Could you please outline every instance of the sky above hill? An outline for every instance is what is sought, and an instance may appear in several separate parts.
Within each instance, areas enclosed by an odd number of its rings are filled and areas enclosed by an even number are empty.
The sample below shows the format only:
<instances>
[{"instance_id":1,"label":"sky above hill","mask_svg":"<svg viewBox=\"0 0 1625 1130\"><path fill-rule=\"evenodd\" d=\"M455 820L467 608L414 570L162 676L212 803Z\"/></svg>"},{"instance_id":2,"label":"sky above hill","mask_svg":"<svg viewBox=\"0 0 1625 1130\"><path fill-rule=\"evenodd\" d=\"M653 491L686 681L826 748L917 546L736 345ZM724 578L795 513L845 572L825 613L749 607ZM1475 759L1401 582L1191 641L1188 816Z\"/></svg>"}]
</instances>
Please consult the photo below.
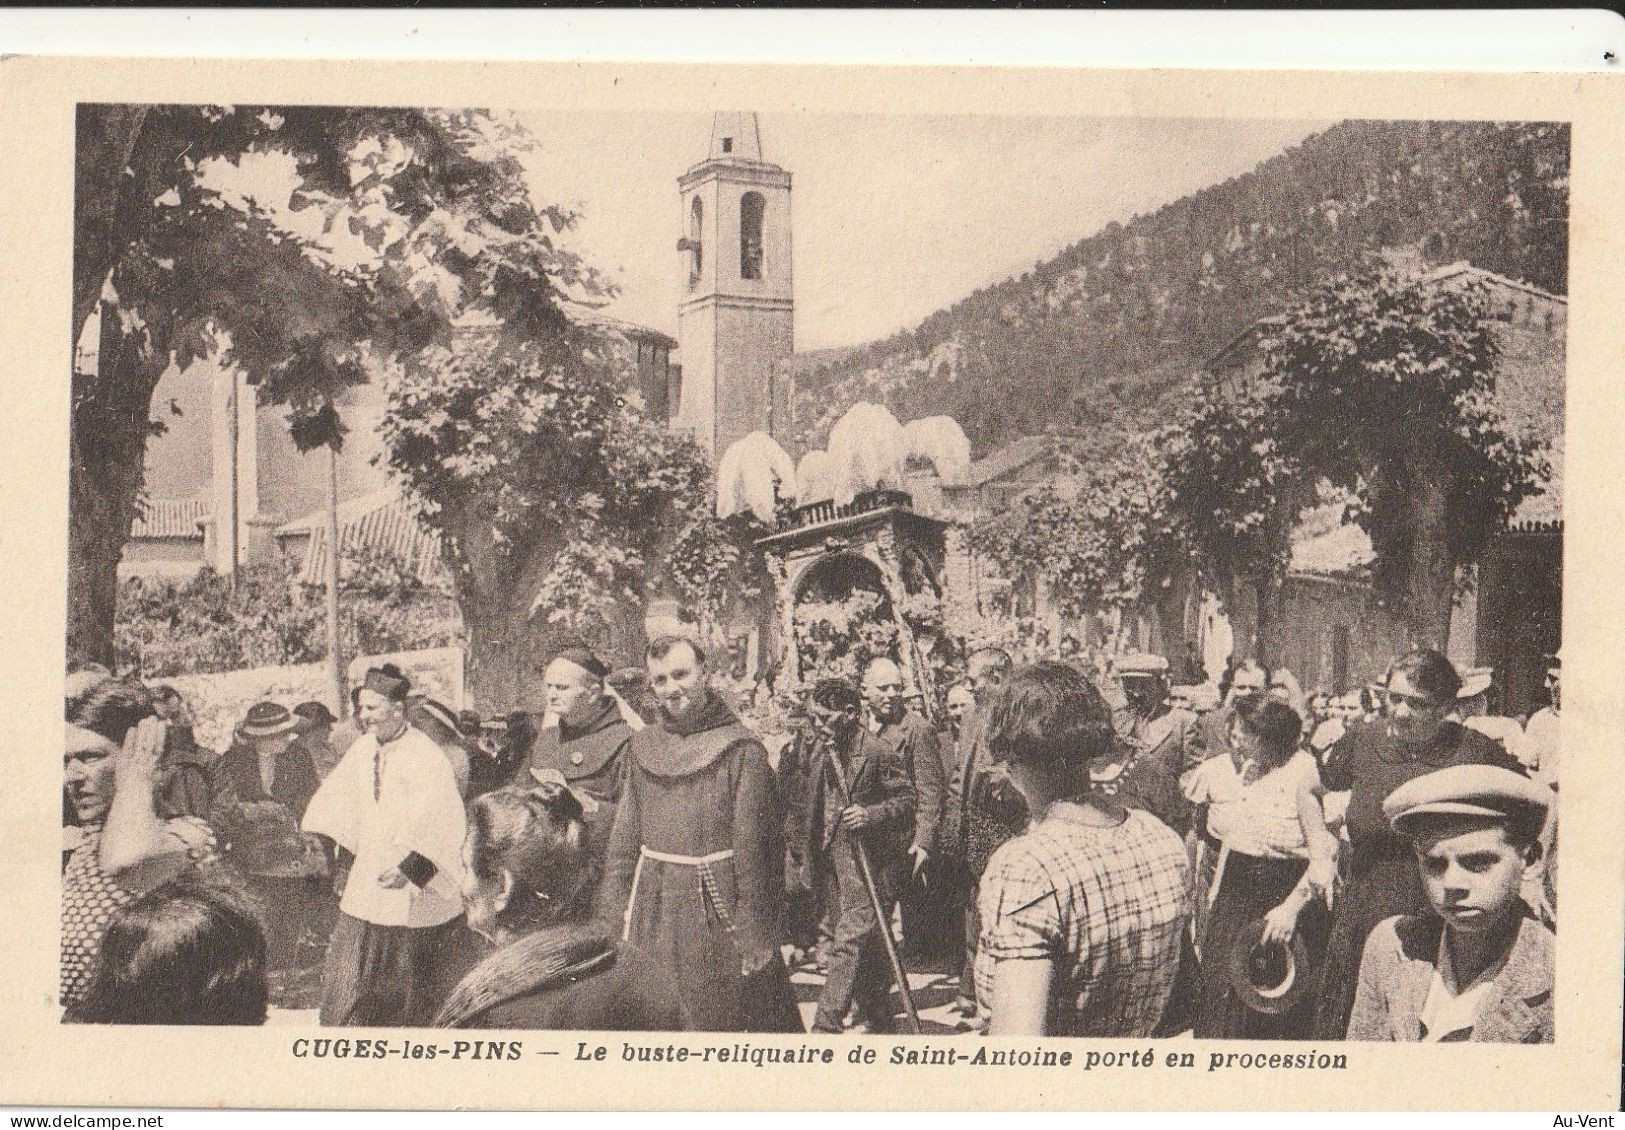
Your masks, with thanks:
<instances>
[{"instance_id":1,"label":"sky above hill","mask_svg":"<svg viewBox=\"0 0 1625 1130\"><path fill-rule=\"evenodd\" d=\"M1332 123L1324 121L1280 121L793 114L761 114L763 155L791 172L797 350L858 344L909 326L983 286L1017 275L1082 237L1244 172ZM582 219L568 240L619 285L610 313L675 334L680 282L678 175L707 154L710 114L597 113L540 109L516 114L540 145L526 162L535 199L579 208Z\"/></svg>"}]
</instances>

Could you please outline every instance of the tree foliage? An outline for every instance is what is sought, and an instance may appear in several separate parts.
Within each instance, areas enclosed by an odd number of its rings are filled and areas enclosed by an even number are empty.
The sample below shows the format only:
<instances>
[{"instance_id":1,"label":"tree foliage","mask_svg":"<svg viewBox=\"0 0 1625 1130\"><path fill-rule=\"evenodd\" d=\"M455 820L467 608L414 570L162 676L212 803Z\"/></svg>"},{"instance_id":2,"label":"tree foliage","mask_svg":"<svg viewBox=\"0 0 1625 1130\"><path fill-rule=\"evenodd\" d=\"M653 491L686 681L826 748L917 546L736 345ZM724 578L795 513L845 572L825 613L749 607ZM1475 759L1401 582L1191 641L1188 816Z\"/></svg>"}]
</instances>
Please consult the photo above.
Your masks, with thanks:
<instances>
[{"instance_id":1,"label":"tree foliage","mask_svg":"<svg viewBox=\"0 0 1625 1130\"><path fill-rule=\"evenodd\" d=\"M1341 279L1317 291L1262 336L1259 347L1265 364L1260 384L1273 435L1288 457L1350 499L1347 515L1369 533L1375 553L1373 579L1377 592L1399 612L1420 642L1444 643L1457 568L1476 561L1522 500L1535 491L1548 473L1545 457L1533 441L1510 427L1497 405L1495 372L1500 348L1483 283L1420 280L1385 271L1377 275Z\"/></svg>"},{"instance_id":2,"label":"tree foliage","mask_svg":"<svg viewBox=\"0 0 1625 1130\"><path fill-rule=\"evenodd\" d=\"M1227 392L1215 388L1171 425L1158 431L1151 440L1160 462L1167 516L1200 576L1211 586L1223 591L1237 578L1250 577L1278 580L1288 569L1291 537L1303 475L1301 463L1285 450L1274 433L1279 407L1269 390L1252 384Z\"/></svg>"},{"instance_id":3,"label":"tree foliage","mask_svg":"<svg viewBox=\"0 0 1625 1130\"><path fill-rule=\"evenodd\" d=\"M389 462L417 498L427 521L439 531L458 593L476 636L501 620L504 646L533 653L551 632L562 630L611 644L648 595L667 592L691 606L715 609L748 560L746 546L759 529L747 514L722 523L714 515L714 484L708 458L693 442L642 416L627 394L632 378L625 355L609 334L566 325L542 339L521 337L505 326L472 331L413 367L398 367L387 377L388 405L383 424ZM489 650L483 655L476 639L476 682L485 678L493 695L515 694L518 672Z\"/></svg>"},{"instance_id":4,"label":"tree foliage","mask_svg":"<svg viewBox=\"0 0 1625 1130\"><path fill-rule=\"evenodd\" d=\"M1157 582L1179 565L1181 541L1170 519L1168 492L1163 480L1160 456L1149 437L1139 437L1125 444L1111 458L1070 462L1060 483L1030 492L1005 511L987 517L971 527L970 546L978 555L990 559L1013 581L1042 581L1051 600L1067 615L1078 616L1105 607L1127 607L1138 601L1148 585Z\"/></svg>"},{"instance_id":5,"label":"tree foliage","mask_svg":"<svg viewBox=\"0 0 1625 1130\"><path fill-rule=\"evenodd\" d=\"M117 654L146 678L231 671L243 668L317 662L326 655L325 596L321 587L303 584L288 562L277 560L241 571L236 584L207 568L187 580L131 577L118 587ZM451 594L424 585L383 558L349 551L344 555L340 634L347 655L377 654L463 643L465 634Z\"/></svg>"},{"instance_id":6,"label":"tree foliage","mask_svg":"<svg viewBox=\"0 0 1625 1130\"><path fill-rule=\"evenodd\" d=\"M388 381L387 454L440 532L476 657L475 683L489 675L493 694L511 700L519 671L561 621L576 627L625 620L647 585L669 589L691 603L716 605L726 581L750 570L740 547L754 531L745 519L724 527L711 515L711 475L702 452L627 406L628 362L609 334L574 326L562 301L603 298L609 285L558 238L575 220L569 211L534 201L519 158L531 141L507 118L481 111L299 107L87 107L81 114L75 297L79 319L101 295L106 317L102 354L109 362L75 378L76 485L88 503L74 548L80 589L110 593L139 485L153 387L166 367L210 355L248 375L262 404L284 404L299 448L342 444L344 423L335 404L347 387L376 378ZM81 651L111 651L111 599L104 615L83 626Z\"/></svg>"},{"instance_id":7,"label":"tree foliage","mask_svg":"<svg viewBox=\"0 0 1625 1130\"><path fill-rule=\"evenodd\" d=\"M1484 286L1469 279L1444 282L1388 272L1340 279L1311 293L1298 307L1260 327L1260 371L1211 380L1198 404L1170 425L1123 446L1112 457L1084 462L1069 480L1033 493L974 527L970 544L1016 579L1042 580L1055 603L1069 615L1132 604L1154 582L1185 566L1194 567L1209 586L1233 599L1238 580L1255 585L1261 621L1267 621L1290 563L1292 534L1305 509L1329 497L1344 501L1344 517L1369 533L1375 554L1372 577L1379 598L1397 613L1418 642L1444 643L1458 568L1472 563L1549 470L1537 443L1509 424L1497 404L1495 371L1500 349Z\"/></svg>"},{"instance_id":8,"label":"tree foliage","mask_svg":"<svg viewBox=\"0 0 1625 1130\"><path fill-rule=\"evenodd\" d=\"M344 389L367 379L366 357L411 359L431 345L450 342L452 320L473 307L538 331L563 320L553 299L558 287L595 288L593 272L554 239L572 218L564 210L532 205L515 152L523 140L511 125L489 113L342 107L152 106L85 105L79 109L75 175L74 336L100 303L101 342L95 371L73 373L70 649L89 657L111 660L116 566L135 514L154 386L167 368L214 354L257 384L260 402L287 405L293 436L300 448L342 443L342 422L333 404Z\"/></svg>"}]
</instances>

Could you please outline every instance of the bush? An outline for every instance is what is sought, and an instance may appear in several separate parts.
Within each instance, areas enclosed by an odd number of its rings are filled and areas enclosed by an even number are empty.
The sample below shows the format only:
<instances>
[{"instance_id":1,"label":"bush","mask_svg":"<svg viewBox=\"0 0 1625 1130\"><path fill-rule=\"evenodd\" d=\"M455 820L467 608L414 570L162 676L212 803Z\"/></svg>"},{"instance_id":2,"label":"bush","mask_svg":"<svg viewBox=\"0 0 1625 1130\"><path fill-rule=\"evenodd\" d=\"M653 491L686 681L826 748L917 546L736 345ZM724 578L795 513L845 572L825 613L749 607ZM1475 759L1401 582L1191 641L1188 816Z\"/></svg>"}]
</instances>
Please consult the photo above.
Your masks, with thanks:
<instances>
[{"instance_id":1,"label":"bush","mask_svg":"<svg viewBox=\"0 0 1625 1130\"><path fill-rule=\"evenodd\" d=\"M121 584L115 631L119 662L136 668L144 679L316 662L327 655L325 588L303 583L290 562L282 559L240 571L235 589L223 575L206 568L188 580L133 577ZM341 648L347 656L463 644L464 633L454 600L442 590L421 583L387 559L345 557L340 607Z\"/></svg>"}]
</instances>

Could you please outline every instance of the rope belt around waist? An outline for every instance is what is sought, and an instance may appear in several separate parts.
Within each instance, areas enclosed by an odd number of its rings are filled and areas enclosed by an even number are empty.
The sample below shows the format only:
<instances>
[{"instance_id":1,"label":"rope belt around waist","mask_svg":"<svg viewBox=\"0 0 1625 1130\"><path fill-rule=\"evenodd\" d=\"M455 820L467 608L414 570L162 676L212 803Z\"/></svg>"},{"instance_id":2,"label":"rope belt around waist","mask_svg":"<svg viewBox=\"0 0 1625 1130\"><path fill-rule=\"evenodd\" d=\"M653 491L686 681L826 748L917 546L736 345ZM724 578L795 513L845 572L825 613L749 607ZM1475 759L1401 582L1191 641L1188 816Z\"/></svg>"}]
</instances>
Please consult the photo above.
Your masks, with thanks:
<instances>
[{"instance_id":1,"label":"rope belt around waist","mask_svg":"<svg viewBox=\"0 0 1625 1130\"><path fill-rule=\"evenodd\" d=\"M692 856L661 852L640 844L639 857L634 872L631 889L623 922L623 940L629 940L631 928L643 867L646 860L695 868L699 874L702 911L713 913L728 933L732 934L735 928L721 894L712 865L732 859L736 852L731 848L701 856Z\"/></svg>"},{"instance_id":2,"label":"rope belt around waist","mask_svg":"<svg viewBox=\"0 0 1625 1130\"><path fill-rule=\"evenodd\" d=\"M701 856L690 856L661 852L645 846L640 846L640 856L661 862L702 868L734 857L735 853L733 849L728 849Z\"/></svg>"}]
</instances>

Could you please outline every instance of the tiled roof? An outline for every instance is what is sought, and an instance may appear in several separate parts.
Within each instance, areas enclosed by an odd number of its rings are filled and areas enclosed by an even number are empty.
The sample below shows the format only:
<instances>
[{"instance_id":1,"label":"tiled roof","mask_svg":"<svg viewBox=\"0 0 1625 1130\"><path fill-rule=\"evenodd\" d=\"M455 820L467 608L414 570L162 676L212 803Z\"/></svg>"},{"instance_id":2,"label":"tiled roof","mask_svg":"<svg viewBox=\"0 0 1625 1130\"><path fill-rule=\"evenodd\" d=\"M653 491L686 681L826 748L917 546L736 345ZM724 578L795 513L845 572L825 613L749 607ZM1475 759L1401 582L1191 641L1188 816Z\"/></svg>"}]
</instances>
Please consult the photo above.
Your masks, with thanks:
<instances>
[{"instance_id":1,"label":"tiled roof","mask_svg":"<svg viewBox=\"0 0 1625 1130\"><path fill-rule=\"evenodd\" d=\"M338 516L341 544L347 547L360 545L395 558L426 584L444 576L438 536L419 520L417 511L404 500L395 488L387 488L340 503ZM327 565L327 512L325 508L285 524L276 531L278 538L308 534L309 539L301 569L301 579L308 584L325 584Z\"/></svg>"},{"instance_id":2,"label":"tiled roof","mask_svg":"<svg viewBox=\"0 0 1625 1130\"><path fill-rule=\"evenodd\" d=\"M986 456L971 463L957 480L942 484L947 489L983 486L1038 459L1052 455L1062 446L1066 437L1048 434L1021 437L991 452Z\"/></svg>"},{"instance_id":3,"label":"tiled roof","mask_svg":"<svg viewBox=\"0 0 1625 1130\"><path fill-rule=\"evenodd\" d=\"M678 346L677 340L659 330L610 315L600 309L568 298L559 299L558 306L565 317L575 325L609 331L618 334L632 342L652 343L674 351ZM500 320L488 314L466 314L454 320L454 327L463 332L473 334L494 330L502 324Z\"/></svg>"},{"instance_id":4,"label":"tiled roof","mask_svg":"<svg viewBox=\"0 0 1625 1130\"><path fill-rule=\"evenodd\" d=\"M133 523L130 537L134 539L176 538L202 540L204 536L202 524L209 516L209 508L201 498L186 499L149 499L139 503L140 513Z\"/></svg>"}]
</instances>

